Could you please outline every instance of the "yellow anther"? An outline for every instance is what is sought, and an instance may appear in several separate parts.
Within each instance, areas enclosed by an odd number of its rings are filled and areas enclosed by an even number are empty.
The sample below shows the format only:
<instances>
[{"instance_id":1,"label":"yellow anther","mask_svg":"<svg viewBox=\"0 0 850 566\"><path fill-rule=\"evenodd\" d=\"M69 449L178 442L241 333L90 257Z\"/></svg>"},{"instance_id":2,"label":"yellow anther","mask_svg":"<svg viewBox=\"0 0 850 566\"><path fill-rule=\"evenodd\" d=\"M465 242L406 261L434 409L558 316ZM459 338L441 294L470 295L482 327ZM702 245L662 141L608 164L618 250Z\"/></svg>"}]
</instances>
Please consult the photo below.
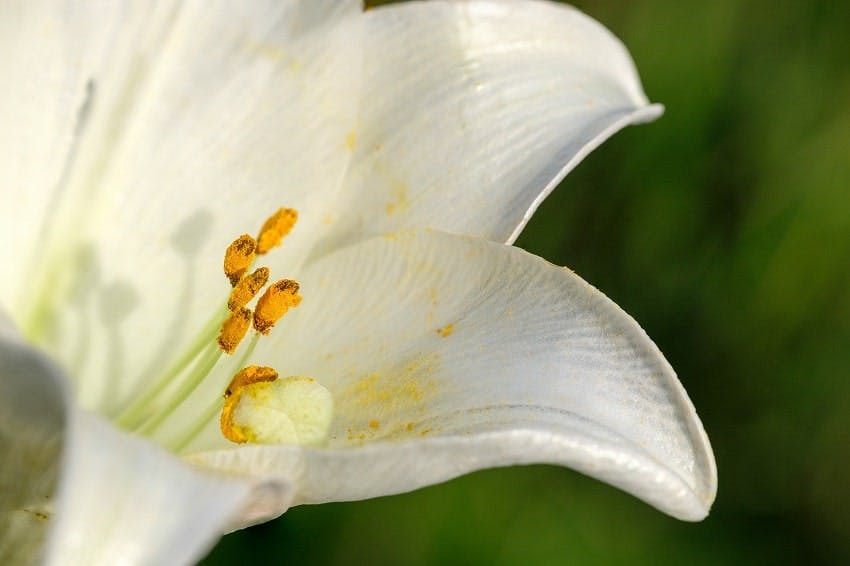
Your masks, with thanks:
<instances>
[{"instance_id":1,"label":"yellow anther","mask_svg":"<svg viewBox=\"0 0 850 566\"><path fill-rule=\"evenodd\" d=\"M241 279L232 290L228 302L228 307L232 312L243 307L250 301L251 301L267 282L269 277L269 270L266 266L257 269L249 275Z\"/></svg>"},{"instance_id":2,"label":"yellow anther","mask_svg":"<svg viewBox=\"0 0 850 566\"><path fill-rule=\"evenodd\" d=\"M252 312L248 309L243 307L233 313L224 321L217 341L222 351L228 354L232 354L244 337L251 324L252 316Z\"/></svg>"},{"instance_id":3,"label":"yellow anther","mask_svg":"<svg viewBox=\"0 0 850 566\"><path fill-rule=\"evenodd\" d=\"M229 279L232 286L236 286L253 261L257 247L257 243L252 236L246 234L239 237L227 248L224 258L224 273Z\"/></svg>"},{"instance_id":4,"label":"yellow anther","mask_svg":"<svg viewBox=\"0 0 850 566\"><path fill-rule=\"evenodd\" d=\"M234 376L224 395L224 401L220 421L220 428L225 438L236 443L254 442L316 445L323 444L327 439L333 414L333 399L329 391L309 376L296 376L279 379L278 373L273 368L258 366L248 366Z\"/></svg>"},{"instance_id":5,"label":"yellow anther","mask_svg":"<svg viewBox=\"0 0 850 566\"><path fill-rule=\"evenodd\" d=\"M220 425L222 433L228 440L238 443L244 443L250 440L250 433L235 423L233 417L233 412L238 405L244 388L254 383L269 382L275 381L279 377L277 371L270 367L256 366L248 366L235 375L226 389L224 396L225 400L220 419Z\"/></svg>"},{"instance_id":6,"label":"yellow anther","mask_svg":"<svg viewBox=\"0 0 850 566\"><path fill-rule=\"evenodd\" d=\"M298 294L299 285L296 281L285 279L272 284L262 296L257 303L253 319L255 329L263 334L268 334L277 321L291 308L297 307L303 298Z\"/></svg>"},{"instance_id":7,"label":"yellow anther","mask_svg":"<svg viewBox=\"0 0 850 566\"><path fill-rule=\"evenodd\" d=\"M295 209L281 208L267 219L261 228L257 241L257 254L264 254L273 248L280 245L283 238L290 233L298 218L298 214Z\"/></svg>"},{"instance_id":8,"label":"yellow anther","mask_svg":"<svg viewBox=\"0 0 850 566\"><path fill-rule=\"evenodd\" d=\"M278 379L279 375L275 368L260 366L254 366L252 365L245 368L240 371L233 377L224 394L225 399L229 398L233 395L239 393L245 387L251 384L261 382L270 382Z\"/></svg>"}]
</instances>

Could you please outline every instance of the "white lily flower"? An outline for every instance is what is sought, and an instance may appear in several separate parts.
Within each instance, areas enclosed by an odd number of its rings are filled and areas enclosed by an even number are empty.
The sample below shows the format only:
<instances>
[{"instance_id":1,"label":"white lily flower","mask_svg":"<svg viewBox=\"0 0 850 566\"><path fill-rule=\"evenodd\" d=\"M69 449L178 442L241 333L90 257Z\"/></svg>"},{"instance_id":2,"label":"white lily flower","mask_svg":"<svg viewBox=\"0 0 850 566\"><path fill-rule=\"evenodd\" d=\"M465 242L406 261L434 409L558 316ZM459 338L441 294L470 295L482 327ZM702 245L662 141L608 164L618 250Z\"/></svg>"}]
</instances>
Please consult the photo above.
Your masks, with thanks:
<instances>
[{"instance_id":1,"label":"white lily flower","mask_svg":"<svg viewBox=\"0 0 850 566\"><path fill-rule=\"evenodd\" d=\"M674 372L639 326L612 302L569 271L509 246L547 193L591 150L623 126L656 118L662 110L647 102L626 48L599 24L572 9L544 2L487 1L411 3L362 12L360 3L346 0L269 0L244 7L231 2L70 2L4 2L0 8L0 76L6 86L0 108L0 434L0 554L5 562L64 564L163 564L195 561L227 530L276 517L292 505L364 498L407 491L486 467L542 462L564 465L606 481L683 520L706 516L717 488L714 458L701 424ZM281 291L292 307L267 335L252 331L229 357L216 345L231 288L221 269L224 251L239 234L253 234L280 206L296 210L299 218L281 246L253 260L277 278L298 281L301 305L291 286ZM222 395L234 375L247 365L272 367L282 378L231 394L223 417ZM257 319L263 306L246 301Z\"/></svg>"}]
</instances>

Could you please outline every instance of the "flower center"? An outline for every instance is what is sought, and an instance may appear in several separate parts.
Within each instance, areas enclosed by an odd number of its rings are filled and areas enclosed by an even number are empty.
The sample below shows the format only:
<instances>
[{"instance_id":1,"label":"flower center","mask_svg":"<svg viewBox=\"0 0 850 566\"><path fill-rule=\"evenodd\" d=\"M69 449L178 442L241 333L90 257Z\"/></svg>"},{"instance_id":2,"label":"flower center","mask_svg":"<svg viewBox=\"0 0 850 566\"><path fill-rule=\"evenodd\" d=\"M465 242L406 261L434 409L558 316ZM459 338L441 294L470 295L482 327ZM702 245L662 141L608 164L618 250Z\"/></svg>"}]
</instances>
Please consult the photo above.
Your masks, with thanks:
<instances>
[{"instance_id":1,"label":"flower center","mask_svg":"<svg viewBox=\"0 0 850 566\"><path fill-rule=\"evenodd\" d=\"M267 335L288 310L301 304L300 285L292 279L282 279L268 286L252 310L249 306L269 281L269 267L260 267L248 273L257 256L265 254L282 243L283 238L292 230L297 220L297 210L281 208L262 225L258 238L242 234L225 251L223 266L232 288L225 307L214 315L195 340L167 371L152 381L116 419L118 426L145 435L155 435L170 415L193 395L211 372L225 362L221 359L235 353L253 325L255 334L238 358L234 368L244 367L235 375L224 393L224 401L217 395L191 417L191 423L176 434L168 434L162 442L175 451L182 450L211 422L217 412L221 411L220 424L222 436L233 442L320 444L326 440L330 426L333 404L330 392L312 378L301 376L280 379L275 369L245 365L261 337Z\"/></svg>"}]
</instances>

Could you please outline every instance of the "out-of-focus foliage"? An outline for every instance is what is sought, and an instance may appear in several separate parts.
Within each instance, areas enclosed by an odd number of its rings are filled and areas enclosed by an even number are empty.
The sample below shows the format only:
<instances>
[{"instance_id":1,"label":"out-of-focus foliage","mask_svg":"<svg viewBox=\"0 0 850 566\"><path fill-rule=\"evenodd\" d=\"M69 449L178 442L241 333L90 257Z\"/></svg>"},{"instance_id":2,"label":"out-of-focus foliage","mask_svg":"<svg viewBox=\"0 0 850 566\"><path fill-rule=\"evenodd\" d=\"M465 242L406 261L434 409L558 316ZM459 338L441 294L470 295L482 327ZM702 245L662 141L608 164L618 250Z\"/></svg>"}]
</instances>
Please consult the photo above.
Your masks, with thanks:
<instances>
[{"instance_id":1,"label":"out-of-focus foliage","mask_svg":"<svg viewBox=\"0 0 850 566\"><path fill-rule=\"evenodd\" d=\"M297 564L453 564L675 563L712 564L758 559L771 563L850 563L850 58L850 9L841 1L773 2L766 1L587 0L577 5L612 29L632 51L649 97L668 106L666 116L652 125L630 128L592 154L544 204L517 245L571 268L601 289L638 320L670 359L699 411L716 451L721 484L711 517L699 525L679 523L610 488L563 469L540 466L482 472L415 493L366 502L295 508L278 521L225 537L205 563L238 563L255 558Z\"/></svg>"}]
</instances>

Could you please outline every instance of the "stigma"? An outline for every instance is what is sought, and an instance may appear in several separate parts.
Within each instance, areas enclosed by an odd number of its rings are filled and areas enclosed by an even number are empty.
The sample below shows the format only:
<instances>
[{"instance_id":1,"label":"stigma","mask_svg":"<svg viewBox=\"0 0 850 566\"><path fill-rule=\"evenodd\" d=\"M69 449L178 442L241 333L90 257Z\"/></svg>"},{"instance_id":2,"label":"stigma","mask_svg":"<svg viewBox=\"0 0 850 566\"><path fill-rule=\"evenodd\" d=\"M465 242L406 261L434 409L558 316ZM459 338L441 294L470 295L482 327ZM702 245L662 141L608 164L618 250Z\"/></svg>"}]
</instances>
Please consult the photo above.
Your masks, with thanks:
<instances>
[{"instance_id":1,"label":"stigma","mask_svg":"<svg viewBox=\"0 0 850 566\"><path fill-rule=\"evenodd\" d=\"M224 406L221 413L220 424L222 435L233 443L288 444L316 446L324 444L328 438L333 415L333 399L331 393L314 379L306 376L292 376L281 379L274 368L259 366L248 366L234 376L224 395Z\"/></svg>"}]
</instances>

